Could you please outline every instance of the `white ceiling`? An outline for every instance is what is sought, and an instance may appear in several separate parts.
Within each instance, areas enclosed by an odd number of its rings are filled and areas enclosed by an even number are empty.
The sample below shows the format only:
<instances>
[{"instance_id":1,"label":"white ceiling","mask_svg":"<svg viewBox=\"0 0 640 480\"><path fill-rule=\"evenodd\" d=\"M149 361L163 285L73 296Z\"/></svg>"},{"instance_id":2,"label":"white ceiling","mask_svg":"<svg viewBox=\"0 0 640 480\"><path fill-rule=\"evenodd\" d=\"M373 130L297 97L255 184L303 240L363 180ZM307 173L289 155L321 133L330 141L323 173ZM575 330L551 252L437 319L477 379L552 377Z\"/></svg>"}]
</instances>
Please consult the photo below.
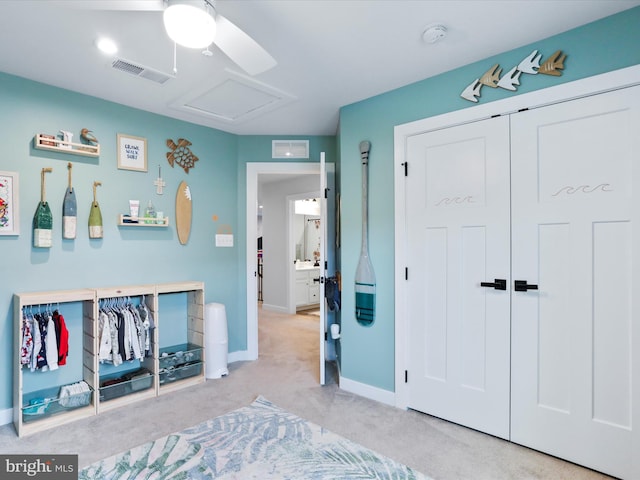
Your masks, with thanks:
<instances>
[{"instance_id":1,"label":"white ceiling","mask_svg":"<svg viewBox=\"0 0 640 480\"><path fill-rule=\"evenodd\" d=\"M175 118L239 134L290 135L332 135L337 132L338 108L461 66L518 47L638 5L640 0L229 0L216 0L216 9L259 42L278 62L277 67L251 78L214 47L212 57L202 56L199 50L177 49L177 75L173 77L173 46L163 29L162 12L101 10L78 7L98 0L0 0L0 70L5 72ZM93 45L98 35L109 35L119 46L117 57L171 76L163 85L112 68L112 59L99 52ZM433 45L425 43L421 37L426 26L439 22L449 29L445 41ZM213 116L202 112L223 99L224 115ZM255 101L267 106L244 115ZM140 4L146 0L128 0Z\"/></svg>"}]
</instances>

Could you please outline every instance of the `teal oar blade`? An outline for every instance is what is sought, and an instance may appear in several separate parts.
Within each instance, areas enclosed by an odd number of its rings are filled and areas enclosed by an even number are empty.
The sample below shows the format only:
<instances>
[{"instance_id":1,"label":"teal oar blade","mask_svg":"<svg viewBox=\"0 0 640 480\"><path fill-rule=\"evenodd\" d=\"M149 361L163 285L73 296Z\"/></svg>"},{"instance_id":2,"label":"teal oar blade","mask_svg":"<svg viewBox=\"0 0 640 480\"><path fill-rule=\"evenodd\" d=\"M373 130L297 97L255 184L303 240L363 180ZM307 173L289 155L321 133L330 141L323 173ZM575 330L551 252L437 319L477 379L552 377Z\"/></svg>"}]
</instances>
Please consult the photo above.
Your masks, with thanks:
<instances>
[{"instance_id":1,"label":"teal oar blade","mask_svg":"<svg viewBox=\"0 0 640 480\"><path fill-rule=\"evenodd\" d=\"M362 141L359 146L362 164L362 238L361 251L355 277L355 314L357 322L364 326L369 326L375 321L376 285L376 281L373 266L369 257L368 248L368 169L370 142L366 141Z\"/></svg>"},{"instance_id":2,"label":"teal oar blade","mask_svg":"<svg viewBox=\"0 0 640 480\"><path fill-rule=\"evenodd\" d=\"M63 238L68 239L76 239L77 223L77 205L75 193L73 188L68 188L65 194L63 205Z\"/></svg>"}]
</instances>

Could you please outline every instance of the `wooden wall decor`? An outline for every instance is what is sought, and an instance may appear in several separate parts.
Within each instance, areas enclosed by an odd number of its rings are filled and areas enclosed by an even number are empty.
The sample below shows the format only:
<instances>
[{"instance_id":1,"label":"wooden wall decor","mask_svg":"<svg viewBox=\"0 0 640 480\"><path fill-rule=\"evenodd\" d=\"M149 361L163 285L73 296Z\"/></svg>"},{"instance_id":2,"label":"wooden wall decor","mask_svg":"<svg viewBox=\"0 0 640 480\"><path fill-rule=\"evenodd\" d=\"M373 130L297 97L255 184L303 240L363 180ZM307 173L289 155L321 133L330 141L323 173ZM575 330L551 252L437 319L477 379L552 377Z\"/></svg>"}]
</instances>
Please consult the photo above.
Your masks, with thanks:
<instances>
[{"instance_id":1,"label":"wooden wall decor","mask_svg":"<svg viewBox=\"0 0 640 480\"><path fill-rule=\"evenodd\" d=\"M498 64L495 64L480 77L476 79L463 90L460 97L472 102L477 103L481 94L481 87L486 86L493 88L501 88L515 92L520 84L520 76L522 73L531 75L542 74L554 76L560 76L564 67L564 61L567 56L560 50L556 50L541 66L540 61L543 55L538 53L538 49L534 51L500 78L502 70Z\"/></svg>"},{"instance_id":2,"label":"wooden wall decor","mask_svg":"<svg viewBox=\"0 0 640 480\"><path fill-rule=\"evenodd\" d=\"M172 150L166 154L169 164L173 167L175 162L188 174L190 169L194 167L196 162L199 160L197 156L193 154L189 147L193 144L186 139L180 138L176 143L171 139L167 139L166 144Z\"/></svg>"}]
</instances>

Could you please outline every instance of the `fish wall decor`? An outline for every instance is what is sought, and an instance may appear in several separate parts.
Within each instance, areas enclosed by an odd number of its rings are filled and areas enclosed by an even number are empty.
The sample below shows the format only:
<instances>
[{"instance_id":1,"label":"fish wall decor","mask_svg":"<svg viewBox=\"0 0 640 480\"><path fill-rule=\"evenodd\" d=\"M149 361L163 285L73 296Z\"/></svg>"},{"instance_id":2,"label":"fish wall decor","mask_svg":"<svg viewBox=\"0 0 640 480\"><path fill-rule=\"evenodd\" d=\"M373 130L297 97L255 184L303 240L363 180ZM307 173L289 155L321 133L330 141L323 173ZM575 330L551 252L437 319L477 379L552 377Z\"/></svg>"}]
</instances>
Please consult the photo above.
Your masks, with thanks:
<instances>
[{"instance_id":1,"label":"fish wall decor","mask_svg":"<svg viewBox=\"0 0 640 480\"><path fill-rule=\"evenodd\" d=\"M486 86L493 88L500 88L512 91L516 91L520 83L520 76L522 73L530 75L541 74L555 76L560 76L564 67L564 62L567 56L561 50L557 50L541 65L542 54L538 54L538 50L535 50L501 77L502 68L497 64L494 65L480 77L476 79L463 90L460 97L472 102L477 103L481 94L481 87Z\"/></svg>"}]
</instances>

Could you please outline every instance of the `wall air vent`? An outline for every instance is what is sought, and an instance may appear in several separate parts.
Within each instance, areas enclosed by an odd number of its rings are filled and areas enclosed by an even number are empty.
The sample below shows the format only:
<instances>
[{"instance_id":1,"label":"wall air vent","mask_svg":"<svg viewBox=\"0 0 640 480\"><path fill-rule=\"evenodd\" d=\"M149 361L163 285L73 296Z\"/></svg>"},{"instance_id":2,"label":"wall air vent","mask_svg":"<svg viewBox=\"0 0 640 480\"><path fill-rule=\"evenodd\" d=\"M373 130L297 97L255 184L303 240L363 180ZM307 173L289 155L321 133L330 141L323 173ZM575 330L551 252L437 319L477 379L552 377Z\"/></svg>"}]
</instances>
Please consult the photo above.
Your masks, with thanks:
<instances>
[{"instance_id":1,"label":"wall air vent","mask_svg":"<svg viewBox=\"0 0 640 480\"><path fill-rule=\"evenodd\" d=\"M272 140L272 158L285 159L291 158L304 159L309 158L309 140Z\"/></svg>"},{"instance_id":2,"label":"wall air vent","mask_svg":"<svg viewBox=\"0 0 640 480\"><path fill-rule=\"evenodd\" d=\"M163 84L173 77L170 75L136 63L126 60L117 58L112 63L113 68L154 82L159 84Z\"/></svg>"}]
</instances>

